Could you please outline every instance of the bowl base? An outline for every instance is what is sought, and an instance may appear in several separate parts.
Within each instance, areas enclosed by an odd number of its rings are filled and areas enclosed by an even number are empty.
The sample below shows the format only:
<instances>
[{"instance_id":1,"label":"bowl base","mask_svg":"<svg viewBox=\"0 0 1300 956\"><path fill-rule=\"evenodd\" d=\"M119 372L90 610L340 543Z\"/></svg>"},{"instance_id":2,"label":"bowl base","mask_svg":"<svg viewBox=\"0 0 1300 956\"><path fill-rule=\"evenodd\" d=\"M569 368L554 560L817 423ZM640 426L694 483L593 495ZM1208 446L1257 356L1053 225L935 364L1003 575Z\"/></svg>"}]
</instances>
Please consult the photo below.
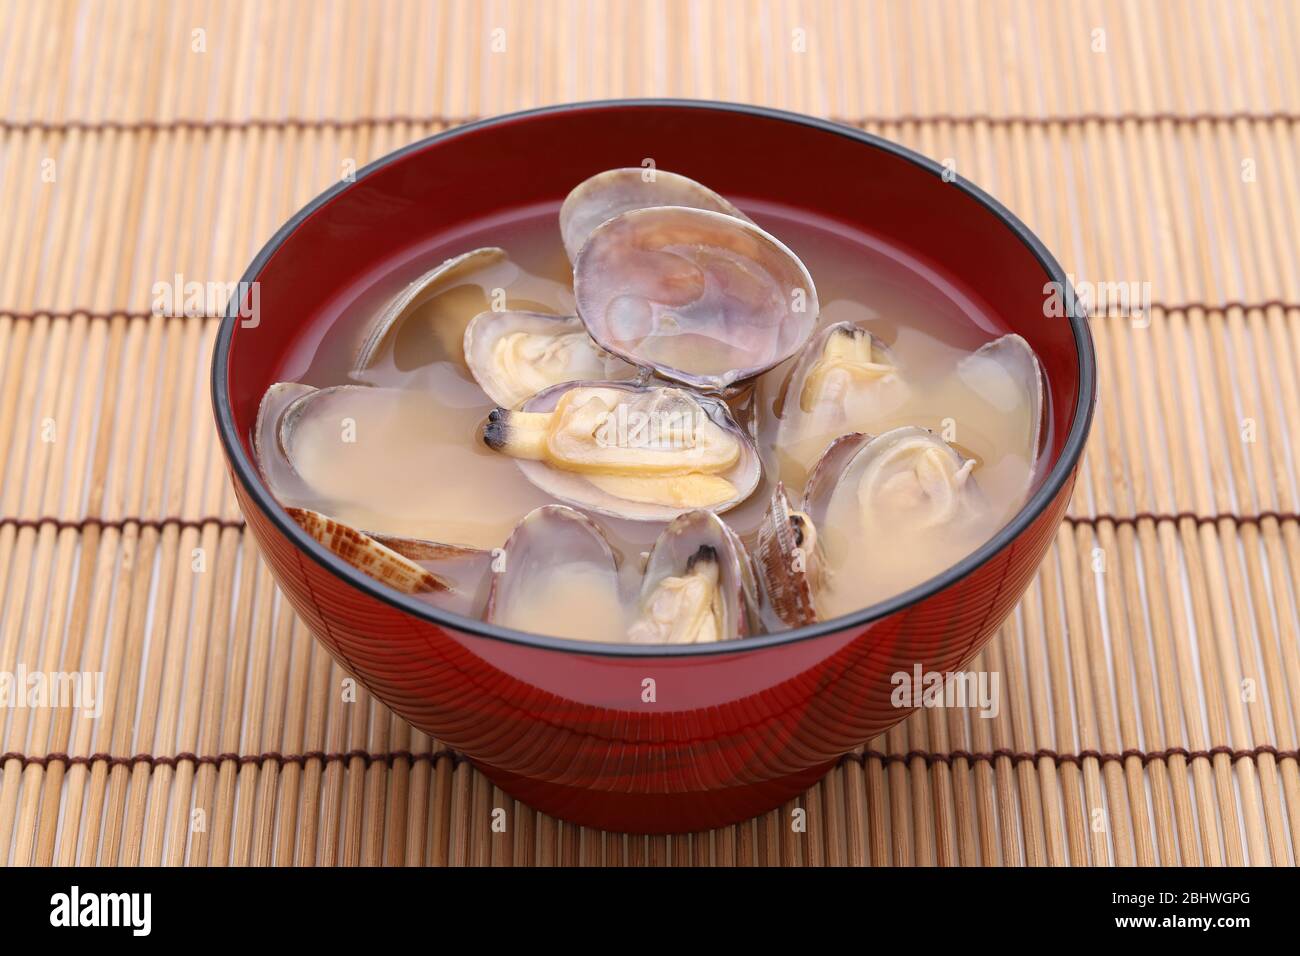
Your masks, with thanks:
<instances>
[{"instance_id":1,"label":"bowl base","mask_svg":"<svg viewBox=\"0 0 1300 956\"><path fill-rule=\"evenodd\" d=\"M640 834L662 834L698 832L738 823L780 807L806 791L832 769L837 761L833 760L808 770L756 784L722 790L675 793L634 793L590 790L530 779L471 761L487 777L505 792L536 810L568 822L604 830Z\"/></svg>"}]
</instances>

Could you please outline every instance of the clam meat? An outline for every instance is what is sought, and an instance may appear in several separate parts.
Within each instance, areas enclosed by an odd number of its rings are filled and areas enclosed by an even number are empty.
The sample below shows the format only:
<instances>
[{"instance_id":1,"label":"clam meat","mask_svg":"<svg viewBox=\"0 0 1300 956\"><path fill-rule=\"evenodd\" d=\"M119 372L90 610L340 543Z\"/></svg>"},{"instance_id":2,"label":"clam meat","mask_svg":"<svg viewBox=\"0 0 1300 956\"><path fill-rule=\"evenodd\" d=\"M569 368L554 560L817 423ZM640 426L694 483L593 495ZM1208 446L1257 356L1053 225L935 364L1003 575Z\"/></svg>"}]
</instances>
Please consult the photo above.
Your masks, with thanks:
<instances>
[{"instance_id":1,"label":"clam meat","mask_svg":"<svg viewBox=\"0 0 1300 956\"><path fill-rule=\"evenodd\" d=\"M840 322L824 327L805 347L787 377L777 412L779 422L776 444L779 455L792 467L782 471L800 482L833 439L854 432L877 433L897 415L909 399L911 390L893 352L871 332L853 322Z\"/></svg>"},{"instance_id":2,"label":"clam meat","mask_svg":"<svg viewBox=\"0 0 1300 956\"><path fill-rule=\"evenodd\" d=\"M363 327L352 361L352 380L382 384L403 383L420 370L436 362L462 363L465 331L471 319L487 309L571 313L573 306L569 286L528 275L497 246L481 247L445 260L408 284L385 304L379 313Z\"/></svg>"},{"instance_id":3,"label":"clam meat","mask_svg":"<svg viewBox=\"0 0 1300 956\"><path fill-rule=\"evenodd\" d=\"M604 514L640 521L665 521L695 508L724 512L751 495L761 477L761 464L751 439L737 425L723 402L676 387L631 385L617 382L564 383L523 401L517 409L497 408L490 415L482 433L486 446L518 460L519 468L539 488L559 500Z\"/></svg>"},{"instance_id":4,"label":"clam meat","mask_svg":"<svg viewBox=\"0 0 1300 956\"><path fill-rule=\"evenodd\" d=\"M627 633L629 642L641 644L700 644L743 638L758 628L754 576L750 558L739 538L717 515L707 511L692 511L676 517L662 532L649 555L635 614Z\"/></svg>"},{"instance_id":5,"label":"clam meat","mask_svg":"<svg viewBox=\"0 0 1300 956\"><path fill-rule=\"evenodd\" d=\"M931 431L913 426L902 426L875 437L856 433L835 440L814 468L805 491L803 509L819 532L822 585L816 594L820 617L833 617L889 597L930 578L974 549L996 529L994 511L989 508L974 478L976 464Z\"/></svg>"},{"instance_id":6,"label":"clam meat","mask_svg":"<svg viewBox=\"0 0 1300 956\"><path fill-rule=\"evenodd\" d=\"M519 311L489 311L481 312L469 323L464 335L464 352L466 364L483 391L499 406L512 408L525 399L554 385L581 380L620 380L634 377L638 372L635 368L605 352L594 343L578 317Z\"/></svg>"}]
</instances>

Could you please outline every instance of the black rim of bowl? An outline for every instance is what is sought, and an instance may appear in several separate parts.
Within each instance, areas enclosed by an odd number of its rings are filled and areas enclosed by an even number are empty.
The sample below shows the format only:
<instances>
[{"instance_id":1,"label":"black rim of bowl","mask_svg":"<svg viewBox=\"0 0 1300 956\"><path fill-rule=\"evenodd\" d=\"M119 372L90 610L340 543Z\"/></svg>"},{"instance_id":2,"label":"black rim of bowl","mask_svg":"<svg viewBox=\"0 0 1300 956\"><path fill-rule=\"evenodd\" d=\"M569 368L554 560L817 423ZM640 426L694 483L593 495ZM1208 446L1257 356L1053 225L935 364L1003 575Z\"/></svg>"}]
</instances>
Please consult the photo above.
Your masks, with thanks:
<instances>
[{"instance_id":1,"label":"black rim of bowl","mask_svg":"<svg viewBox=\"0 0 1300 956\"><path fill-rule=\"evenodd\" d=\"M1095 355L1086 316L1073 309L1067 311L1076 346L1079 376L1075 413L1060 456L1038 489L1007 524L975 551L937 575L904 592L853 613L795 629L714 644L651 646L592 642L534 634L445 611L387 587L333 554L303 530L269 492L237 433L228 392L229 348L241 305L233 295L218 332L212 367L212 395L219 436L235 473L252 500L297 548L350 586L415 617L460 632L536 648L589 655L651 658L739 653L806 640L857 628L927 599L970 574L1000 550L1013 542L1044 510L1064 485L1081 455L1093 412L1095 381ZM990 195L932 160L902 146L853 127L772 108L703 100L653 98L592 101L543 107L480 120L435 134L381 157L356 173L356 182L410 153L464 134L527 117L555 113L616 108L687 108L746 114L832 133L895 156L938 176L952 176L949 185L959 189L985 207L1030 250L1058 289L1069 290L1067 275L1044 245L1016 216ZM321 193L289 219L258 253L241 278L241 283L252 283L275 252L306 219L354 183L342 181Z\"/></svg>"}]
</instances>

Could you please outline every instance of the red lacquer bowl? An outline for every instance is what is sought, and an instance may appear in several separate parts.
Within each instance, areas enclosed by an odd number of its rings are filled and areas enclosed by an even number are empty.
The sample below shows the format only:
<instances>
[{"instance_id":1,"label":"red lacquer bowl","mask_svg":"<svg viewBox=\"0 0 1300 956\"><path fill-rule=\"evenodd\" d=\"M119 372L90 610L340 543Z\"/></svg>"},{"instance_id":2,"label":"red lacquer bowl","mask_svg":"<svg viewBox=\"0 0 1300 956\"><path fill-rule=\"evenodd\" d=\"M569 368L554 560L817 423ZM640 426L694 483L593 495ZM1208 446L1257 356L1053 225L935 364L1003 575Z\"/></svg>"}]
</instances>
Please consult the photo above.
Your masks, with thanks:
<instances>
[{"instance_id":1,"label":"red lacquer bowl","mask_svg":"<svg viewBox=\"0 0 1300 956\"><path fill-rule=\"evenodd\" d=\"M909 711L891 705L891 674L961 669L1003 621L1032 579L1066 507L1093 408L1095 365L1085 318L1044 316L1045 285L1068 290L1062 269L1030 231L995 200L926 158L858 130L768 109L689 101L620 101L548 108L465 125L394 152L319 196L282 228L253 261L243 281L259 283L256 325L233 302L215 345L212 385L217 424L241 508L283 591L319 640L379 698L411 723L461 752L504 790L538 809L582 824L638 832L681 832L732 823L778 806L806 789L846 753L903 719ZM251 457L250 435L262 393L278 376L296 341L411 249L493 217L558 205L573 185L601 169L640 165L646 156L738 200L763 200L848 223L883 238L935 268L1031 343L1043 362L1050 390L1049 470L1022 511L988 543L952 569L905 593L858 613L789 632L718 645L649 649L539 637L442 612L384 587L335 557L298 528L265 488Z\"/></svg>"}]
</instances>

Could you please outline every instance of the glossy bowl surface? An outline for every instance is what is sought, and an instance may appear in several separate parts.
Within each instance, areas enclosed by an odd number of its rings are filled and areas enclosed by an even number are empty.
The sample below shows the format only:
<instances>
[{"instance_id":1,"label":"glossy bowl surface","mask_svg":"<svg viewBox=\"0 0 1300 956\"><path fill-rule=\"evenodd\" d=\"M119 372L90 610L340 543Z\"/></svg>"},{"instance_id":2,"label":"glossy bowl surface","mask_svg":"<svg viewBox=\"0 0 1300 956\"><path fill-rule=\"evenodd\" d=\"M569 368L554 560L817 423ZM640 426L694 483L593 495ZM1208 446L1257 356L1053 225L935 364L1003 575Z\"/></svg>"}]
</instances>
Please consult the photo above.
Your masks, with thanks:
<instances>
[{"instance_id":1,"label":"glossy bowl surface","mask_svg":"<svg viewBox=\"0 0 1300 956\"><path fill-rule=\"evenodd\" d=\"M240 507L278 583L319 641L378 697L412 724L462 753L508 793L547 813L588 825L639 832L680 832L728 824L778 806L802 792L845 755L909 714L891 703L892 675L960 670L1000 625L1028 586L1065 511L1094 403L1095 367L1086 318L1045 316L1047 285L1069 289L1060 266L1028 229L996 201L937 164L890 142L848 127L762 108L692 101L613 101L547 108L461 126L397 151L314 199L271 239L242 278L257 283L258 311L252 320L233 299L216 341L212 382L215 415ZM385 588L329 553L303 532L269 494L252 462L250 437L259 401L304 332L433 236L451 236L486 219L559 204L573 184L602 169L639 165L646 157L737 199L775 203L868 230L934 268L1030 342L1044 363L1050 389L1049 469L1023 510L987 544L945 573L886 602L809 628L719 645L667 647L597 645L531 635L442 612Z\"/></svg>"}]
</instances>

